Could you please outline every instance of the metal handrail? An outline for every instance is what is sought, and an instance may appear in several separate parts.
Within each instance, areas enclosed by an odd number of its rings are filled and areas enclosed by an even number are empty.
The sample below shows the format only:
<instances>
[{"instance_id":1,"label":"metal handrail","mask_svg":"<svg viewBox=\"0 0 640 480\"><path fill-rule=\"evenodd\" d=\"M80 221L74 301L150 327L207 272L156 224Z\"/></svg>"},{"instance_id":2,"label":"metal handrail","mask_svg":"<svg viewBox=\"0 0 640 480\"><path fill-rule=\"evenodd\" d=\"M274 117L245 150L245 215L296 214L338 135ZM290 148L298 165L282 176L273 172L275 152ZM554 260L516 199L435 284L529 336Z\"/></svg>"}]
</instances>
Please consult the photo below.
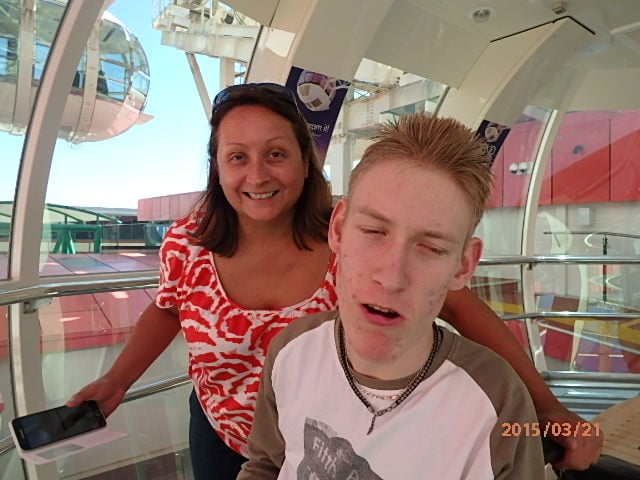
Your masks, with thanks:
<instances>
[{"instance_id":1,"label":"metal handrail","mask_svg":"<svg viewBox=\"0 0 640 480\"><path fill-rule=\"evenodd\" d=\"M501 256L489 257L480 259L479 266L493 265L524 265L551 264L640 264L640 256L611 256L607 255L595 256L588 256L566 255L544 255L522 256Z\"/></svg>"},{"instance_id":2,"label":"metal handrail","mask_svg":"<svg viewBox=\"0 0 640 480\"><path fill-rule=\"evenodd\" d=\"M53 282L15 289L8 291L0 291L0 306L7 305L35 300L65 296L108 292L152 288L158 287L159 279L159 274L152 274L148 275L139 275L135 277L110 279L106 278L99 279L99 278Z\"/></svg>"},{"instance_id":3,"label":"metal handrail","mask_svg":"<svg viewBox=\"0 0 640 480\"><path fill-rule=\"evenodd\" d=\"M152 274L127 278L120 277L113 279L104 278L96 275L89 277L83 275L82 281L72 277L64 281L56 277L56 282L46 283L16 289L8 291L0 291L0 306L44 298L91 293L96 293L145 288L154 288L158 286L159 274ZM479 266L504 265L568 264L640 264L640 257L618 256L584 256L562 255L538 255L534 256L501 256L482 258Z\"/></svg>"},{"instance_id":4,"label":"metal handrail","mask_svg":"<svg viewBox=\"0 0 640 480\"><path fill-rule=\"evenodd\" d=\"M608 312L583 312L561 311L552 311L550 312L544 311L539 312L498 315L503 320L518 320L549 318L594 318L600 320L605 320L609 319L613 321L623 319L635 319L640 318L640 312L634 313Z\"/></svg>"},{"instance_id":5,"label":"metal handrail","mask_svg":"<svg viewBox=\"0 0 640 480\"><path fill-rule=\"evenodd\" d=\"M640 382L640 374L626 373L597 372L567 371L561 371L545 371L540 374L546 382L567 382L566 385L577 385L572 382L593 382L599 385L615 385L616 388L638 390Z\"/></svg>"},{"instance_id":6,"label":"metal handrail","mask_svg":"<svg viewBox=\"0 0 640 480\"><path fill-rule=\"evenodd\" d=\"M149 383L138 387L132 388L127 392L122 402L125 403L147 397L152 395L158 393L189 384L191 382L190 378L186 373L163 380Z\"/></svg>"}]
</instances>

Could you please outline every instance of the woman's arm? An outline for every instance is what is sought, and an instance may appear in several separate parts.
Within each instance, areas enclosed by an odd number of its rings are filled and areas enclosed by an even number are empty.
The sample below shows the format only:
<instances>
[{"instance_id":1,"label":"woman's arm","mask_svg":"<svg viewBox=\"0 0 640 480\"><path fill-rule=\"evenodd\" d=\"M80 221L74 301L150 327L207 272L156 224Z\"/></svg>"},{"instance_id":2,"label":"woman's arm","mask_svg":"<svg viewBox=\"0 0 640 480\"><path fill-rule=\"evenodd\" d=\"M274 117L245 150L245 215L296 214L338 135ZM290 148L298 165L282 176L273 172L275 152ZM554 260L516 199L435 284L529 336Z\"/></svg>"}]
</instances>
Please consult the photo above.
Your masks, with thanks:
<instances>
[{"instance_id":1,"label":"woman's arm","mask_svg":"<svg viewBox=\"0 0 640 480\"><path fill-rule=\"evenodd\" d=\"M527 387L534 403L540 423L555 422L560 423L569 422L573 425L586 421L564 407L550 390L522 347L518 343L512 333L493 311L468 288L449 292L439 317L452 325L464 336L493 350L508 361L521 378ZM565 448L565 456L553 465L559 468L581 470L596 462L600 454L604 436L600 432L600 436L572 437L553 438Z\"/></svg>"}]
</instances>

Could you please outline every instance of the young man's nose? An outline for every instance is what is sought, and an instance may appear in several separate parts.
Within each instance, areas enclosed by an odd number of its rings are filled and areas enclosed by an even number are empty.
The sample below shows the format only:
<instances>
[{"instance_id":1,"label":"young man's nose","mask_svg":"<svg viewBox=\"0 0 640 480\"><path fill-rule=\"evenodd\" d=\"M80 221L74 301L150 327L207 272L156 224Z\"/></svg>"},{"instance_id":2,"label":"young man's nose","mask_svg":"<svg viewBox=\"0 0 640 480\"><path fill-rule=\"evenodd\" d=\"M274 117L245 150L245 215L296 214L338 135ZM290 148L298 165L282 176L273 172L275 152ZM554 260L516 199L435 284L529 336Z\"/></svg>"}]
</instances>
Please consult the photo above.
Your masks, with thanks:
<instances>
[{"instance_id":1,"label":"young man's nose","mask_svg":"<svg viewBox=\"0 0 640 480\"><path fill-rule=\"evenodd\" d=\"M389 291L397 291L402 290L407 287L409 283L408 274L408 256L406 250L400 246L396 246L387 249L374 259L373 280L384 288Z\"/></svg>"}]
</instances>

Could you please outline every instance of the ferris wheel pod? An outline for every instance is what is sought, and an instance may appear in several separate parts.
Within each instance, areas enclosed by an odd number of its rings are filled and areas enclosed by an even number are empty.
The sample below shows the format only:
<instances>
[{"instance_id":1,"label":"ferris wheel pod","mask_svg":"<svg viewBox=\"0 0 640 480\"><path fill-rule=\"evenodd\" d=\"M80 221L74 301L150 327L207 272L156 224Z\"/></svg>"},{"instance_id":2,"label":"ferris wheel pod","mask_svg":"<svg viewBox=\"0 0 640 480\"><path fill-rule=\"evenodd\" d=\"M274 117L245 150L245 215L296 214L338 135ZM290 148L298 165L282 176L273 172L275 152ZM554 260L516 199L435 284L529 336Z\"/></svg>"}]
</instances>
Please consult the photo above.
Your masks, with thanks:
<instances>
[{"instance_id":1,"label":"ferris wheel pod","mask_svg":"<svg viewBox=\"0 0 640 480\"><path fill-rule=\"evenodd\" d=\"M90 121L86 127L81 128L77 127L81 124L81 115L83 99L81 95L70 94L63 115L58 136L73 143L92 142L104 140L117 136L128 130L135 125L144 124L154 117L141 112L139 105L141 100L136 101L134 96L129 96L123 102L108 97L96 96Z\"/></svg>"},{"instance_id":2,"label":"ferris wheel pod","mask_svg":"<svg viewBox=\"0 0 640 480\"><path fill-rule=\"evenodd\" d=\"M57 136L73 143L104 140L119 135L134 125L144 123L153 117L143 113L149 88L150 76L147 58L137 38L114 16L105 11L90 38L74 76ZM52 37L65 5L58 3L45 1L38 10L30 13L38 15L35 37L27 31L29 23L19 16L25 14L18 9L8 11L17 17L10 22L0 22L0 129L15 134L24 134L51 45ZM31 72L31 79L22 77L18 72Z\"/></svg>"},{"instance_id":3,"label":"ferris wheel pod","mask_svg":"<svg viewBox=\"0 0 640 480\"><path fill-rule=\"evenodd\" d=\"M309 110L316 111L321 111L328 110L335 95L337 87L336 83L336 79L331 77L310 71L304 70L300 75L297 84L297 93L299 98Z\"/></svg>"},{"instance_id":4,"label":"ferris wheel pod","mask_svg":"<svg viewBox=\"0 0 640 480\"><path fill-rule=\"evenodd\" d=\"M58 134L58 138L64 139L73 143L92 142L104 140L114 137L126 131L135 125L143 124L154 117L141 112L141 106L146 98L140 93L130 93L123 101L100 95L95 96L91 110L91 116L84 127L80 128L84 102L83 91L70 92L62 117ZM19 135L24 134L27 126L13 121L16 85L8 82L0 82L0 130ZM37 87L33 87L31 96L33 100Z\"/></svg>"}]
</instances>

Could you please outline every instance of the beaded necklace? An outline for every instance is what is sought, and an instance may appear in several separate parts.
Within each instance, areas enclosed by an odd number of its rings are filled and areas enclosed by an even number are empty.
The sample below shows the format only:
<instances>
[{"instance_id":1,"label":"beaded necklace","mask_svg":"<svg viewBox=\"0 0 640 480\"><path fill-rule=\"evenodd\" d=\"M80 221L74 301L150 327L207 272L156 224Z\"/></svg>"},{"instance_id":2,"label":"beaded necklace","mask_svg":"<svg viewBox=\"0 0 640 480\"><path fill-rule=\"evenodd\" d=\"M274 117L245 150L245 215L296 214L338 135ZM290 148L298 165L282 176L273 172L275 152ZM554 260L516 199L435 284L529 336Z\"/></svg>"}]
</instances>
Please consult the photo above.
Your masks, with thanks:
<instances>
[{"instance_id":1,"label":"beaded necklace","mask_svg":"<svg viewBox=\"0 0 640 480\"><path fill-rule=\"evenodd\" d=\"M392 401L398 398L398 397L402 392L406 386L398 391L398 393L388 394L386 395L375 393L369 390L365 387L363 385L357 384L360 391L367 396L375 399L380 400Z\"/></svg>"},{"instance_id":2,"label":"beaded necklace","mask_svg":"<svg viewBox=\"0 0 640 480\"><path fill-rule=\"evenodd\" d=\"M380 410L376 410L365 397L357 386L354 378L348 368L348 362L345 345L344 330L340 317L338 315L338 354L340 363L344 371L347 380L352 390L372 415L372 420L366 435L371 434L374 428L376 418L381 416L389 412L398 406L413 392L426 376L429 371L441 344L442 338L442 334L438 326L434 323L432 324L434 335L433 345L430 353L426 361L410 382L388 407Z\"/></svg>"}]
</instances>

